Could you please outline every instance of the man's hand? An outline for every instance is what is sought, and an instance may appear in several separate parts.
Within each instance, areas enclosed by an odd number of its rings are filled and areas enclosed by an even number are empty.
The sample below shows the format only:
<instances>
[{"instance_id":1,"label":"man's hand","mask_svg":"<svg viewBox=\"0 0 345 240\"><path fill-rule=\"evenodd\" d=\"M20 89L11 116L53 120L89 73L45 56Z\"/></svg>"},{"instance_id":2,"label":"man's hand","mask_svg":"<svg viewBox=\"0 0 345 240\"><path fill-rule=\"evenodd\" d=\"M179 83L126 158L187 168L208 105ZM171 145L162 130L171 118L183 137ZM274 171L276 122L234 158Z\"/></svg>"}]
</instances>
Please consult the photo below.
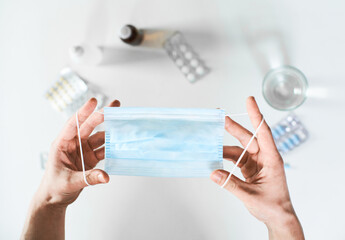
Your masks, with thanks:
<instances>
[{"instance_id":1,"label":"man's hand","mask_svg":"<svg viewBox=\"0 0 345 240\"><path fill-rule=\"evenodd\" d=\"M232 175L225 188L239 198L245 205L252 215L267 225L269 232L270 239L304 239L303 230L294 211L290 198L286 180L283 161L275 145L269 126L264 122L257 134L257 138L254 139L238 166L240 167L245 181L241 180L235 176ZM242 146L246 146L253 134L249 131L228 117L226 117L225 129L232 135L239 140ZM254 97L247 98L247 110L253 126L257 128L263 117L259 110ZM243 150L242 148L235 146L224 146L224 151L223 155L225 159L236 163ZM216 170L211 175L212 180L221 186L227 179L229 172L222 170Z\"/></svg>"},{"instance_id":2,"label":"man's hand","mask_svg":"<svg viewBox=\"0 0 345 240\"><path fill-rule=\"evenodd\" d=\"M83 177L82 166L76 120L76 116L74 114L68 121L63 129L51 146L47 167L39 188L32 201L22 235L22 239L64 239L64 222L66 207L76 200L83 188L87 186ZM107 173L99 169L93 169L100 160L104 159L104 132L98 132L91 135L95 128L104 121L104 114L94 111L97 105L97 100L92 97L78 112L79 126L85 164L86 176L88 183L92 185L109 182L109 177ZM120 107L120 102L117 99L107 106L112 107Z\"/></svg>"}]
</instances>

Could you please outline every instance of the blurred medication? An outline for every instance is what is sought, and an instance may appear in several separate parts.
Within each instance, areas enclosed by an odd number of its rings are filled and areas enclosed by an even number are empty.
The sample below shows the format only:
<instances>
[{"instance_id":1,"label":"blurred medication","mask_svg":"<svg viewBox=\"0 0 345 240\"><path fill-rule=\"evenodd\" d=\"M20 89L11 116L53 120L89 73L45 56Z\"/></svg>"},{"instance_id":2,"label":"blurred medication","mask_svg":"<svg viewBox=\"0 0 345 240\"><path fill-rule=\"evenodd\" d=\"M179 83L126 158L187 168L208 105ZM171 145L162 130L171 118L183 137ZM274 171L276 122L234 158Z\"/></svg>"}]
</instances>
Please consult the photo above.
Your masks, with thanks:
<instances>
[{"instance_id":1,"label":"blurred medication","mask_svg":"<svg viewBox=\"0 0 345 240\"><path fill-rule=\"evenodd\" d=\"M69 50L69 54L72 61L77 64L90 65L97 65L101 63L103 59L104 54L104 50L102 47L90 45L91 44L79 44L81 45L76 45L70 48Z\"/></svg>"},{"instance_id":2,"label":"blurred medication","mask_svg":"<svg viewBox=\"0 0 345 240\"><path fill-rule=\"evenodd\" d=\"M291 113L286 117L279 122L274 126L272 128L272 134L278 150L282 155L290 151L299 146L303 143L308 139L309 133L299 119L295 114Z\"/></svg>"},{"instance_id":3,"label":"blurred medication","mask_svg":"<svg viewBox=\"0 0 345 240\"><path fill-rule=\"evenodd\" d=\"M159 49L163 48L163 46L167 39L172 36L175 32L175 31L168 30L162 29L156 29L138 28L132 25L128 24L123 26L122 26L119 31L119 38L125 43L134 46L138 46L146 48Z\"/></svg>"},{"instance_id":4,"label":"blurred medication","mask_svg":"<svg viewBox=\"0 0 345 240\"><path fill-rule=\"evenodd\" d=\"M47 100L51 103L52 107L58 111L63 113L67 117L68 117L78 110L89 98L94 97L98 100L98 108L100 108L104 105L105 97L104 95L90 88L83 79L82 79L74 72L69 68L64 68L60 73L59 80L47 91L45 96Z\"/></svg>"},{"instance_id":5,"label":"blurred medication","mask_svg":"<svg viewBox=\"0 0 345 240\"><path fill-rule=\"evenodd\" d=\"M209 73L210 69L206 66L204 62L185 39L183 35L179 32L175 32L164 44L164 48L171 59L179 69L189 82L194 82L202 78Z\"/></svg>"},{"instance_id":6,"label":"blurred medication","mask_svg":"<svg viewBox=\"0 0 345 240\"><path fill-rule=\"evenodd\" d=\"M264 78L262 88L263 95L268 104L274 108L278 110L291 110L295 109L301 105L305 101L307 94L308 83L306 78L302 72L296 68L291 66L286 65L273 69L268 72Z\"/></svg>"},{"instance_id":7,"label":"blurred medication","mask_svg":"<svg viewBox=\"0 0 345 240\"><path fill-rule=\"evenodd\" d=\"M139 29L132 25L127 24L120 28L119 35L120 39L124 42L130 45L134 46L138 46L150 48L164 48L166 52L170 58L175 64L189 82L194 82L202 78L211 71L210 70L192 47L186 40L182 33L174 31L163 30L157 29Z\"/></svg>"}]
</instances>

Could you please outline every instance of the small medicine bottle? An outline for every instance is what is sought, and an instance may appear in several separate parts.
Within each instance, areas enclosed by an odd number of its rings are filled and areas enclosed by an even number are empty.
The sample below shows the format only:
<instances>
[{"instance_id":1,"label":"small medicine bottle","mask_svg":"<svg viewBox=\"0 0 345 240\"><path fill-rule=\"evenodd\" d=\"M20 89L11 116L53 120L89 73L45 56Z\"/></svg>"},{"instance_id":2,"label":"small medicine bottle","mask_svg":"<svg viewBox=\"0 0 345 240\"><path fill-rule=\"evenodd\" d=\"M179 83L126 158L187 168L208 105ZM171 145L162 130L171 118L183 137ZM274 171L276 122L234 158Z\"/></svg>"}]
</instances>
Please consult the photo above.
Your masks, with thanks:
<instances>
[{"instance_id":1,"label":"small medicine bottle","mask_svg":"<svg viewBox=\"0 0 345 240\"><path fill-rule=\"evenodd\" d=\"M119 36L122 41L130 45L137 46L135 45L140 45L143 39L143 35L144 35L142 31L131 25L125 25L120 29L119 34Z\"/></svg>"}]
</instances>

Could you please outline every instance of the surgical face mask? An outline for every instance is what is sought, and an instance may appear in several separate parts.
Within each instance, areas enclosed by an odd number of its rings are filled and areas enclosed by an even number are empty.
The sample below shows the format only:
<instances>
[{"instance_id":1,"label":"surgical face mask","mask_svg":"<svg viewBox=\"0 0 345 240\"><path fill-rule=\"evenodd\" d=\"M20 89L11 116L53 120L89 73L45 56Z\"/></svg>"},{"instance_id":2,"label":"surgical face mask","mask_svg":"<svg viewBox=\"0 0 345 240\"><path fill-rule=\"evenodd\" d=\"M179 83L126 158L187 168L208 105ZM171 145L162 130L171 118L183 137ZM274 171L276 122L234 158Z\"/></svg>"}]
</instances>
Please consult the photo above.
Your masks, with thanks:
<instances>
[{"instance_id":1,"label":"surgical face mask","mask_svg":"<svg viewBox=\"0 0 345 240\"><path fill-rule=\"evenodd\" d=\"M218 109L185 109L163 108L111 108L109 107L104 109L105 126L105 170L108 174L138 176L169 177L208 177L213 170L223 168L223 140L225 115L224 110Z\"/></svg>"}]
</instances>

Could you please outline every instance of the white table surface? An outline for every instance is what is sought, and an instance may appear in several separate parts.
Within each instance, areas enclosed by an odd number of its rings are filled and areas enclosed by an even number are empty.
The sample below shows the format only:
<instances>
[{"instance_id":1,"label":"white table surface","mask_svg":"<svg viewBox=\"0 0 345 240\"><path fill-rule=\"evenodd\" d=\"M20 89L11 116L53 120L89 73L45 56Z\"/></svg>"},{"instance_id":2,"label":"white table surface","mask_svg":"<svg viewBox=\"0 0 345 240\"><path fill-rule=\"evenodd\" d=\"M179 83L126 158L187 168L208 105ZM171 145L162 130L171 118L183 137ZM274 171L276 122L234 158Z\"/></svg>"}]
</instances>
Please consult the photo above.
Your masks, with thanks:
<instances>
[{"instance_id":1,"label":"white table surface","mask_svg":"<svg viewBox=\"0 0 345 240\"><path fill-rule=\"evenodd\" d=\"M301 69L308 78L310 86L310 96L303 106L295 111L310 131L310 140L284 157L293 167L287 170L289 188L294 205L308 239L345 239L343 216L345 212L343 137L345 117L344 107L345 73L345 1L322 1L273 0L257 1L208 1L188 0L160 1L156 0L142 1L103 1L89 0L85 1L0 0L0 165L0 239L18 239L31 198L37 188L43 173L39 163L39 153L49 149L50 144L63 126L64 120L61 115L53 110L44 98L45 91L56 79L60 69L68 65L90 82L98 87L111 99L116 98L122 100L122 106L226 108L230 113L245 112L245 98L250 95L256 96L262 110L269 123L273 124L288 114L271 109L261 96L261 83L266 69L262 67L267 60L267 56L255 54L255 49L262 40L273 41L281 47L278 56L286 55L288 63ZM223 239L267 239L266 227L250 215L240 201L207 179L165 179L112 176L109 184L85 189L77 201L68 208L66 223L66 239ZM145 28L181 30L213 71L208 76L195 84L188 83L166 55L160 50L143 50L127 47L116 36L119 26L129 23ZM100 66L80 66L70 62L67 49L74 44L84 41L115 48L113 61ZM224 141L229 144L238 144L228 135ZM240 122L251 129L249 121L243 117Z\"/></svg>"}]
</instances>

